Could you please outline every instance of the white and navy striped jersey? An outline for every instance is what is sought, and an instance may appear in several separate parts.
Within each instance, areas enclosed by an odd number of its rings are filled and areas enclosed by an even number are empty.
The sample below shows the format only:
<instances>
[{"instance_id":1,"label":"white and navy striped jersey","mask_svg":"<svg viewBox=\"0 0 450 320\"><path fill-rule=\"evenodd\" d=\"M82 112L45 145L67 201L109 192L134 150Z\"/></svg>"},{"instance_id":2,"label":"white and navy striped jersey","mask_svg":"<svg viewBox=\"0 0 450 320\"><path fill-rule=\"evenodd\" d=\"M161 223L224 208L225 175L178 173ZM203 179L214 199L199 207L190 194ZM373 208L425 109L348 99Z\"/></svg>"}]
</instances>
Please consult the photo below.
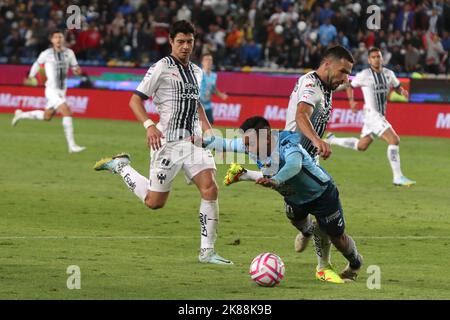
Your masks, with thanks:
<instances>
[{"instance_id":1,"label":"white and navy striped jersey","mask_svg":"<svg viewBox=\"0 0 450 320\"><path fill-rule=\"evenodd\" d=\"M157 127L163 134L167 141L172 141L181 140L191 136L197 136L201 135L201 131L199 123L199 118L197 110L200 96L200 91L199 84L201 83L202 73L201 68L191 62L185 67L177 60L171 56L167 56L150 67L142 81L134 92L143 99L147 99L151 97L156 108L160 116L160 120Z\"/></svg>"},{"instance_id":2,"label":"white and navy striped jersey","mask_svg":"<svg viewBox=\"0 0 450 320\"><path fill-rule=\"evenodd\" d=\"M312 143L301 131L297 126L296 119L297 108L299 103L303 102L311 105L314 109L310 119L313 127L317 134L322 138L323 135L330 117L332 106L332 90L323 83L315 71L312 71L300 77L290 97L287 113L287 117L286 121L285 130L290 131L297 131L300 135L300 142L303 148L313 157L317 154L317 149Z\"/></svg>"},{"instance_id":3,"label":"white and navy striped jersey","mask_svg":"<svg viewBox=\"0 0 450 320\"><path fill-rule=\"evenodd\" d=\"M63 50L58 52L52 48L50 48L40 53L39 57L33 65L30 71L29 77L34 77L39 70L39 66L43 64L45 69L47 80L45 84L46 88L65 90L66 88L66 81L69 67L73 68L78 66L78 62L74 53L71 49L67 48L63 48Z\"/></svg>"},{"instance_id":4,"label":"white and navy striped jersey","mask_svg":"<svg viewBox=\"0 0 450 320\"><path fill-rule=\"evenodd\" d=\"M393 71L383 67L381 72L377 72L370 68L365 69L360 72L352 79L351 84L352 87L361 87L363 94L365 103L364 104L364 109L369 109L378 112L384 116L386 112L386 106L389 92L392 87L397 88L400 86L400 82L395 75Z\"/></svg>"}]
</instances>

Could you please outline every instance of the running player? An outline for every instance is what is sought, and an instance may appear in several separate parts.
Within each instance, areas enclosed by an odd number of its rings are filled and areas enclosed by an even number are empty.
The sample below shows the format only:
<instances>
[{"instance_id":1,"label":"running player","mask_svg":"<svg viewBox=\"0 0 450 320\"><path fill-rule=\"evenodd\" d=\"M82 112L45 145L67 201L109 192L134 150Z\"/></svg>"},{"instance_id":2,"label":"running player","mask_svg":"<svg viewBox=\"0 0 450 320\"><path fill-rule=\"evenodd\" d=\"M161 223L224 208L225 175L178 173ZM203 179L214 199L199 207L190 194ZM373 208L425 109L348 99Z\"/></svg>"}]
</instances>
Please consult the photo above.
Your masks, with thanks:
<instances>
[{"instance_id":1,"label":"running player","mask_svg":"<svg viewBox=\"0 0 450 320\"><path fill-rule=\"evenodd\" d=\"M347 86L347 93L351 108L355 113L357 109L357 104L354 99L352 87L361 87L364 98L364 115L363 120L364 124L361 133L360 139L352 137L346 138L338 138L332 133L327 134L326 141L332 144L348 148L359 151L366 151L374 140L374 136L380 137L388 143L387 153L387 157L390 163L393 175L393 184L399 186L410 186L415 184L416 182L404 176L401 169L399 148L400 138L385 117L386 111L387 100L390 89L393 87L396 92L408 98L408 91L403 88L393 71L383 67L383 58L380 49L374 47L369 50L368 55L368 62L370 67L359 72L351 81L351 86Z\"/></svg>"},{"instance_id":2,"label":"running player","mask_svg":"<svg viewBox=\"0 0 450 320\"><path fill-rule=\"evenodd\" d=\"M200 95L200 101L204 108L208 119L211 124L214 123L212 103L211 99L213 94L215 94L223 100L225 100L229 97L224 93L220 92L217 88L217 73L212 71L213 61L213 56L209 53L203 55L201 60L203 75L201 84Z\"/></svg>"},{"instance_id":3,"label":"running player","mask_svg":"<svg viewBox=\"0 0 450 320\"><path fill-rule=\"evenodd\" d=\"M216 239L219 216L218 195L218 190L215 179L216 168L212 153L194 144L196 138L201 137L201 131L211 130L211 126L199 101L199 95L202 73L201 69L190 61L190 56L193 51L195 30L193 24L184 20L174 22L170 29L169 40L172 48L171 55L161 59L150 68L132 96L130 102L130 106L136 117L142 124L146 130L148 145L151 149L150 175L149 179L141 175L131 167L129 154L119 154L113 157L100 160L94 166L94 170L107 170L120 175L130 190L146 205L152 209L158 209L164 207L169 196L173 179L182 169L188 180L194 182L201 194L200 209L200 222L201 246L198 260L203 263L208 263L229 265L233 264L230 260L224 259L215 252L214 247ZM160 120L157 125L149 119L144 106L144 101L151 96L160 116Z\"/></svg>"},{"instance_id":4,"label":"running player","mask_svg":"<svg viewBox=\"0 0 450 320\"><path fill-rule=\"evenodd\" d=\"M336 46L326 50L321 60L319 68L306 74L299 78L290 97L285 128L288 131L295 131L299 133L301 145L318 164L319 156L326 160L331 154L331 147L327 142L322 140L323 135L330 117L332 106L332 92L348 81L348 76L351 72L354 60L350 52L342 46ZM310 239L314 236L315 248L318 260L316 276L321 278L324 273L326 281L339 281L338 276L331 267L331 244L326 234L321 233L319 228L314 228L313 223L307 218L305 226L304 221L297 221L293 219L292 223L299 231L294 241L294 247L297 252L301 252L305 250ZM228 185L238 180L259 180L262 176L262 172L247 170L243 173L239 164L229 167L224 183Z\"/></svg>"},{"instance_id":5,"label":"running player","mask_svg":"<svg viewBox=\"0 0 450 320\"><path fill-rule=\"evenodd\" d=\"M87 148L79 146L75 143L72 117L70 108L66 101L66 96L67 86L66 82L69 66L75 75L80 75L81 71L74 53L71 49L64 47L64 35L62 31L57 30L50 33L50 40L52 47L42 52L32 66L29 74L29 78L34 78L39 71L41 65L44 65L47 80L45 84L45 95L47 99L47 104L45 110L36 110L27 112L17 109L11 123L14 127L21 120L25 119L50 121L58 111L62 116L62 123L68 146L69 153L81 152Z\"/></svg>"}]
</instances>

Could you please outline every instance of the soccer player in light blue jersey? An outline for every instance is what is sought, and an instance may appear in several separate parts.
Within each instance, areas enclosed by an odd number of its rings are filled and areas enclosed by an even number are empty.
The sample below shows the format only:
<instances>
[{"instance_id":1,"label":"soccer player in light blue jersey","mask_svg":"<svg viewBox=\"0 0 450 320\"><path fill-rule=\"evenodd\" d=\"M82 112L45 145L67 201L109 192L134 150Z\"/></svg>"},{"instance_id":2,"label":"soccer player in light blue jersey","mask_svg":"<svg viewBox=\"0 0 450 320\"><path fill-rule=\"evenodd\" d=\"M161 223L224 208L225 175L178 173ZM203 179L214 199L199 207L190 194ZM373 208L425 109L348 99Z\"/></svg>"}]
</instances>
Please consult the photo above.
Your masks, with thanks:
<instances>
[{"instance_id":1,"label":"soccer player in light blue jersey","mask_svg":"<svg viewBox=\"0 0 450 320\"><path fill-rule=\"evenodd\" d=\"M211 99L213 94L215 94L225 101L228 97L225 93L220 92L217 88L217 73L212 71L213 62L213 58L211 54L208 53L203 55L201 61L203 74L201 83L200 92L200 101L204 108L205 112L210 124L214 123L212 103Z\"/></svg>"},{"instance_id":2,"label":"soccer player in light blue jersey","mask_svg":"<svg viewBox=\"0 0 450 320\"><path fill-rule=\"evenodd\" d=\"M335 247L341 252L348 262L346 268L341 272L340 276L335 273L326 274L323 270L317 269L316 276L318 280L340 283L356 280L357 276L362 264L362 257L358 252L354 240L345 233L345 222L337 188L331 176L313 160L306 150L300 145L300 136L297 132L271 130L266 119L256 116L248 119L241 125L241 129L244 133L242 138L232 139L225 139L217 138L212 141L206 141L207 148L212 148L224 151L243 152L248 154L255 161L264 175L256 180L257 184L274 189L283 196L285 203L287 216L293 225L302 232L311 233L311 224L308 217L308 213L315 215L319 229L328 236ZM248 170L242 169L242 175L246 174ZM254 180L253 177L244 180ZM243 180L240 176L239 180Z\"/></svg>"}]
</instances>

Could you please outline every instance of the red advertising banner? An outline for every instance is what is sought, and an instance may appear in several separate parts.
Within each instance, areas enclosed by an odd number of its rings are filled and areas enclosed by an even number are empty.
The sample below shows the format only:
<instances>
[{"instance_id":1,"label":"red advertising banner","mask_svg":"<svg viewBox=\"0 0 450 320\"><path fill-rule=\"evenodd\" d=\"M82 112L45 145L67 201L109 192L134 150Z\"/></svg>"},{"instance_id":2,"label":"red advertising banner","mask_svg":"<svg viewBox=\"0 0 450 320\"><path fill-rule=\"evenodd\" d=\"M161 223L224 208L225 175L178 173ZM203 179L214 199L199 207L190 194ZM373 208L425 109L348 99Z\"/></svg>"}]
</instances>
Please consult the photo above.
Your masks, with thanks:
<instances>
[{"instance_id":1,"label":"red advertising banner","mask_svg":"<svg viewBox=\"0 0 450 320\"><path fill-rule=\"evenodd\" d=\"M423 104L401 103L388 103L387 118L399 135L446 137L450 138L450 104ZM246 118L257 115L263 116L269 120L274 128L283 128L285 124L288 98L255 97L251 96L231 96L225 102L215 98L213 105L215 122L216 126L238 127ZM69 89L67 96L68 103L77 117L128 120L136 120L128 105L132 92L120 91L84 89ZM41 109L45 107L46 101L43 88L0 86L0 112L12 113L15 109L20 108L26 110ZM328 129L334 131L360 132L362 126L362 111L353 114L346 100L334 100L333 107ZM157 112L151 101L146 101L146 108L152 119L158 120Z\"/></svg>"}]
</instances>

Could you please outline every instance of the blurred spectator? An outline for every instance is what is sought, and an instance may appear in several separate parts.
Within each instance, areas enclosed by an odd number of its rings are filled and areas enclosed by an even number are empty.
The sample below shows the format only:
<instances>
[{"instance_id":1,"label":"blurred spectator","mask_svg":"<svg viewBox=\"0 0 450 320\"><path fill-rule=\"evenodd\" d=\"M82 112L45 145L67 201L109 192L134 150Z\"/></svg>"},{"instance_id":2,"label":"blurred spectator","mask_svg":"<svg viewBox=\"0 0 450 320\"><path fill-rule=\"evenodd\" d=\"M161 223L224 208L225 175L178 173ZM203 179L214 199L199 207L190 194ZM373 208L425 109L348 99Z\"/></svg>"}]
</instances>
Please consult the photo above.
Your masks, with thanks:
<instances>
[{"instance_id":1,"label":"blurred spectator","mask_svg":"<svg viewBox=\"0 0 450 320\"><path fill-rule=\"evenodd\" d=\"M179 10L178 8L177 15L177 20L184 20L191 21L192 12L191 11L187 6L186 4L183 4Z\"/></svg>"},{"instance_id":2,"label":"blurred spectator","mask_svg":"<svg viewBox=\"0 0 450 320\"><path fill-rule=\"evenodd\" d=\"M250 42L244 44L241 48L241 59L242 65L247 66L257 66L259 63L261 59L262 51L260 45L256 44L254 40L253 39L249 41Z\"/></svg>"},{"instance_id":3,"label":"blurred spectator","mask_svg":"<svg viewBox=\"0 0 450 320\"><path fill-rule=\"evenodd\" d=\"M395 23L395 29L403 33L404 32L411 30L413 25L414 19L414 13L411 9L411 7L409 3L405 3L405 4L398 14Z\"/></svg>"},{"instance_id":4,"label":"blurred spectator","mask_svg":"<svg viewBox=\"0 0 450 320\"><path fill-rule=\"evenodd\" d=\"M440 71L441 57L445 57L446 53L443 48L442 44L438 35L429 32L423 37L425 38L426 54L426 61L425 59L426 67L426 71L430 73L438 74ZM442 64L444 61L442 59Z\"/></svg>"},{"instance_id":5,"label":"blurred spectator","mask_svg":"<svg viewBox=\"0 0 450 320\"><path fill-rule=\"evenodd\" d=\"M248 64L258 66L311 68L316 65L323 49L339 43L350 49L356 58L355 71L366 64L366 54L362 51L374 46L382 48L385 60L397 66L397 70L410 71L417 59L430 72L448 72L448 55L450 23L450 0L385 1L377 0L357 2L350 0L191 0L184 1L174 0L147 1L143 0L76 0L74 4L81 7L83 29L67 31L67 44L80 56L82 63L117 65L125 62L143 66L153 63L169 52L168 27L172 21L184 19L193 21L197 28L196 43L192 58L199 59L202 53L211 51L219 68L233 68ZM1 0L0 5L0 52L3 61L18 63L23 58L33 58L48 46L48 33L55 29L66 27L66 16L65 9L73 2L49 0ZM366 9L369 4L377 4L381 9L381 29L375 32L366 28ZM443 41L429 41L424 35L428 32L435 34Z\"/></svg>"},{"instance_id":6,"label":"blurred spectator","mask_svg":"<svg viewBox=\"0 0 450 320\"><path fill-rule=\"evenodd\" d=\"M325 19L325 23L320 26L319 31L319 40L321 44L325 47L327 47L329 43L333 41L337 36L337 32L336 28L332 25L329 18Z\"/></svg>"},{"instance_id":7,"label":"blurred spectator","mask_svg":"<svg viewBox=\"0 0 450 320\"><path fill-rule=\"evenodd\" d=\"M409 44L408 42L407 47L405 54L405 71L409 72L413 72L420 71L420 54L418 50L410 43Z\"/></svg>"}]
</instances>

